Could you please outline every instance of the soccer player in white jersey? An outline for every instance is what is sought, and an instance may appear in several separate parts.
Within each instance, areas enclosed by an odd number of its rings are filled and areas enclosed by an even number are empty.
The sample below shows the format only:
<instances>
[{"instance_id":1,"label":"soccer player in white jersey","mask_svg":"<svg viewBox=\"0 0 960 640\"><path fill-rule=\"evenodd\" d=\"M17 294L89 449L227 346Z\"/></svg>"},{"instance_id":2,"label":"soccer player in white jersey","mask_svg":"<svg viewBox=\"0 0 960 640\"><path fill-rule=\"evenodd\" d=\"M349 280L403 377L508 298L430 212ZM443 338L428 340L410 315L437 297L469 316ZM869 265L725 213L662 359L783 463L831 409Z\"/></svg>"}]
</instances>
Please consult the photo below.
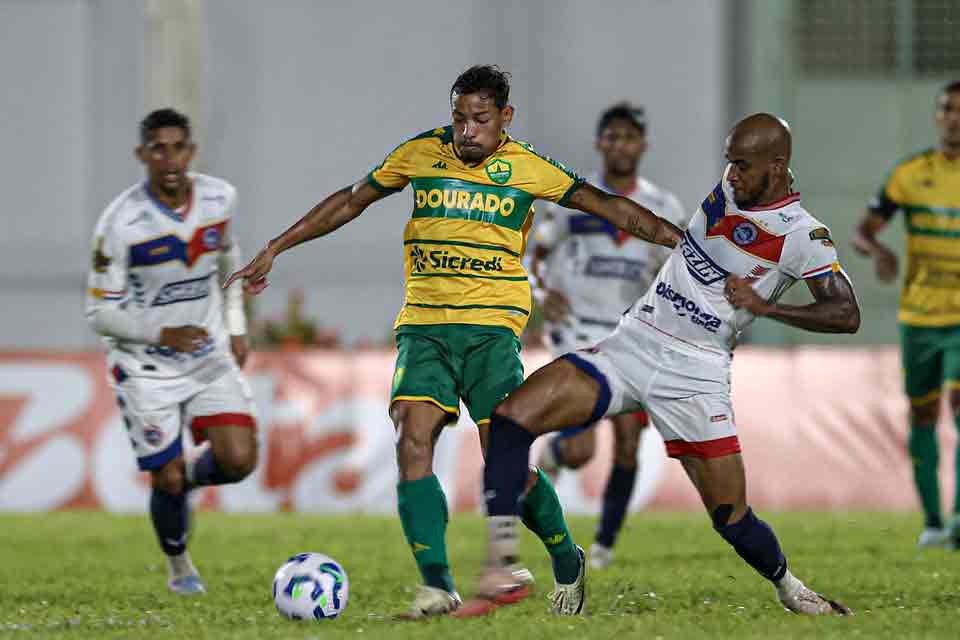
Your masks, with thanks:
<instances>
[{"instance_id":1,"label":"soccer player in white jersey","mask_svg":"<svg viewBox=\"0 0 960 640\"><path fill-rule=\"evenodd\" d=\"M139 468L151 473L150 515L161 547L168 560L170 590L182 594L203 593L206 589L187 551L190 510L186 494L194 487L238 482L253 471L257 458L254 410L249 390L239 371L249 353L240 283L221 294L220 281L240 260L231 229L237 190L224 180L187 171L195 152L187 117L169 108L151 112L140 124L140 143L135 154L146 168L147 180L128 188L107 207L97 223L86 300L86 315L93 329L103 337L108 349L108 379L115 390ZM203 444L185 461L183 428L189 427L196 442Z\"/></svg>"},{"instance_id":2,"label":"soccer player in white jersey","mask_svg":"<svg viewBox=\"0 0 960 640\"><path fill-rule=\"evenodd\" d=\"M535 227L535 246L531 269L535 297L539 300L545 316L544 341L554 357L596 344L616 328L621 314L644 293L669 254L669 249L635 240L598 217L548 203L542 222ZM675 195L637 174L637 167L647 148L647 124L643 108L620 102L605 110L598 120L595 145L603 160L603 170L587 178L589 182L608 192L628 197L682 228L688 216ZM649 420L643 410L611 417L614 437L613 463L603 497L602 515L588 556L591 568L606 568L612 559L615 540L623 523L635 484L640 433ZM593 425L562 430L542 450L536 466L553 475L561 468L580 469L595 453L595 430Z\"/></svg>"},{"instance_id":3,"label":"soccer player in white jersey","mask_svg":"<svg viewBox=\"0 0 960 640\"><path fill-rule=\"evenodd\" d=\"M852 333L859 329L860 311L851 283L840 267L828 229L801 206L798 193L792 193L790 176L791 136L785 122L768 114L755 114L736 124L726 141L727 166L720 183L707 195L650 289L624 316L615 332L593 347L564 356L536 372L495 409L491 421L484 480L489 529L488 567L480 578L479 596L458 611L461 616L486 614L493 609L492 598L513 581L503 565L517 556L517 504L524 487L530 446L538 435L644 407L666 442L668 455L679 459L701 497L716 531L758 572L773 583L780 602L790 611L810 615L849 613L849 609L810 590L791 573L774 532L747 506L744 468L734 422L729 389L731 355L740 331L759 315L810 331ZM582 613L585 605L584 572L575 583L555 592L555 611ZM784 289L802 279L815 299L808 305L787 305L777 302Z\"/></svg>"}]
</instances>

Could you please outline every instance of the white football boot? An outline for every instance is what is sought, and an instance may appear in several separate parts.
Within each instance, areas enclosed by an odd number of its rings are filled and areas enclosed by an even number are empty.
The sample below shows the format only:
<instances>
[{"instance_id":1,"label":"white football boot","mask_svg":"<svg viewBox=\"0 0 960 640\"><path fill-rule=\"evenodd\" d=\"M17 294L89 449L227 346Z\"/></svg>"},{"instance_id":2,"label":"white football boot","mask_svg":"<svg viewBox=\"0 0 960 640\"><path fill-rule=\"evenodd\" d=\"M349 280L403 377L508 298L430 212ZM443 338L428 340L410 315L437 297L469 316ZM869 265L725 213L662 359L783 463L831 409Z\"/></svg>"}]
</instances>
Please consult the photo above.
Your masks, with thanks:
<instances>
[{"instance_id":1,"label":"white football boot","mask_svg":"<svg viewBox=\"0 0 960 640\"><path fill-rule=\"evenodd\" d=\"M814 616L819 615L851 615L852 611L847 607L839 603L824 597L808 588L788 571L775 585L778 597L781 603L787 610L797 614Z\"/></svg>"},{"instance_id":2,"label":"white football boot","mask_svg":"<svg viewBox=\"0 0 960 640\"><path fill-rule=\"evenodd\" d=\"M188 595L205 594L207 590L205 584L198 574L190 574L183 576L169 579L168 584L170 591L179 595Z\"/></svg>"},{"instance_id":3,"label":"white football boot","mask_svg":"<svg viewBox=\"0 0 960 640\"><path fill-rule=\"evenodd\" d=\"M169 590L179 595L190 595L207 593L206 586L193 563L188 552L185 551L178 556L166 556L168 564L168 580L167 585Z\"/></svg>"},{"instance_id":4,"label":"white football boot","mask_svg":"<svg viewBox=\"0 0 960 640\"><path fill-rule=\"evenodd\" d=\"M948 547L950 540L950 533L948 529L944 528L926 527L921 533L918 539L917 546L920 548L939 548Z\"/></svg>"},{"instance_id":5,"label":"white football boot","mask_svg":"<svg viewBox=\"0 0 960 640\"><path fill-rule=\"evenodd\" d=\"M595 542L591 546L589 552L589 565L591 569L598 570L606 569L612 561L614 554L614 549Z\"/></svg>"},{"instance_id":6,"label":"white football boot","mask_svg":"<svg viewBox=\"0 0 960 640\"><path fill-rule=\"evenodd\" d=\"M951 550L960 551L960 513L953 515L947 529L948 538L946 546Z\"/></svg>"},{"instance_id":7,"label":"white football boot","mask_svg":"<svg viewBox=\"0 0 960 640\"><path fill-rule=\"evenodd\" d=\"M430 617L447 615L458 609L463 601L457 592L448 592L442 589L423 585L419 585L416 595L408 611L396 617L407 620L418 620Z\"/></svg>"},{"instance_id":8,"label":"white football boot","mask_svg":"<svg viewBox=\"0 0 960 640\"><path fill-rule=\"evenodd\" d=\"M581 546L576 546L580 562L580 569L576 580L571 584L564 584L556 583L555 588L548 597L551 601L551 609L554 614L568 616L583 615L585 611L586 589L586 556Z\"/></svg>"}]
</instances>

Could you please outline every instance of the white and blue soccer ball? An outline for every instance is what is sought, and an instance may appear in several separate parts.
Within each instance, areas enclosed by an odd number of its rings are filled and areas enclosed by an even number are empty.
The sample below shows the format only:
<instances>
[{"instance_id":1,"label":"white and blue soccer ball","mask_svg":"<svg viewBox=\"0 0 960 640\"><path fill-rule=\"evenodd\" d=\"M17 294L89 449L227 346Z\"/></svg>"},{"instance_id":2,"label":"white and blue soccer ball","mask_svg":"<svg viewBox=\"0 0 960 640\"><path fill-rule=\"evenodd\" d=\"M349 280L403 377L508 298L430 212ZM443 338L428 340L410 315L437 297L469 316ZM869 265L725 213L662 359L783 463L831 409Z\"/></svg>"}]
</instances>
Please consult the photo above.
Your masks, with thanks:
<instances>
[{"instance_id":1,"label":"white and blue soccer ball","mask_svg":"<svg viewBox=\"0 0 960 640\"><path fill-rule=\"evenodd\" d=\"M348 605L349 585L348 577L341 565L328 556L317 553L300 553L292 557L277 570L273 582L273 597L278 612L284 617L295 620L310 619L330 619L338 617Z\"/></svg>"}]
</instances>

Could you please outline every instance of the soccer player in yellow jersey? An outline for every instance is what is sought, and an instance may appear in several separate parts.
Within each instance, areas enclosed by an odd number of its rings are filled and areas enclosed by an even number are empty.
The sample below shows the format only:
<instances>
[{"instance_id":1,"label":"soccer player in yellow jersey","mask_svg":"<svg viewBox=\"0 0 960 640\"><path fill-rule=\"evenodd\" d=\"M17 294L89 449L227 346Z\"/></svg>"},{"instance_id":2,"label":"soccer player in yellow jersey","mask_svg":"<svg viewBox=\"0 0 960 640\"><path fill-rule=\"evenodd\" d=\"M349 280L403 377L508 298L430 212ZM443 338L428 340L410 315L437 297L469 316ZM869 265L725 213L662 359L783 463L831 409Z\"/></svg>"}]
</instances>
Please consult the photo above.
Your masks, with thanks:
<instances>
[{"instance_id":1,"label":"soccer player in yellow jersey","mask_svg":"<svg viewBox=\"0 0 960 640\"><path fill-rule=\"evenodd\" d=\"M960 463L956 471L958 482L953 517L946 528L942 517L937 471L939 455L935 431L942 390L949 390L949 407L960 430L960 81L945 86L937 97L935 119L940 135L940 146L922 151L898 162L856 228L853 245L857 251L874 259L877 277L884 282L892 282L897 276L897 256L876 239L877 232L884 228L897 210L903 211L907 233L907 268L902 291L899 315L903 366L906 391L910 400L910 431L908 447L914 466L914 477L925 516L925 528L919 539L920 547L948 545L960 548Z\"/></svg>"},{"instance_id":2,"label":"soccer player in yellow jersey","mask_svg":"<svg viewBox=\"0 0 960 640\"><path fill-rule=\"evenodd\" d=\"M478 426L481 444L485 451L492 409L523 381L519 336L530 315L531 291L521 259L532 222L534 200L540 198L595 214L633 235L664 246L675 246L680 230L633 201L598 190L562 166L506 134L515 110L509 103L509 76L493 66L474 66L459 76L451 88L452 125L428 131L398 146L365 179L331 194L290 228L269 243L252 262L232 276L243 279L247 292L258 293L267 286L266 277L276 256L301 243L326 235L361 214L372 203L412 185L413 211L404 233L406 296L395 325L398 354L389 411L397 432L398 512L423 581L407 616L415 618L452 612L460 603L449 569L445 545L447 506L443 491L432 471L434 444L444 426L457 420L461 398ZM551 556L558 585L576 582L584 562L583 551L572 542L556 493L545 475L533 466L521 508L524 522L543 542ZM499 595L503 604L526 596L532 579L528 571L514 567L515 582Z\"/></svg>"}]
</instances>

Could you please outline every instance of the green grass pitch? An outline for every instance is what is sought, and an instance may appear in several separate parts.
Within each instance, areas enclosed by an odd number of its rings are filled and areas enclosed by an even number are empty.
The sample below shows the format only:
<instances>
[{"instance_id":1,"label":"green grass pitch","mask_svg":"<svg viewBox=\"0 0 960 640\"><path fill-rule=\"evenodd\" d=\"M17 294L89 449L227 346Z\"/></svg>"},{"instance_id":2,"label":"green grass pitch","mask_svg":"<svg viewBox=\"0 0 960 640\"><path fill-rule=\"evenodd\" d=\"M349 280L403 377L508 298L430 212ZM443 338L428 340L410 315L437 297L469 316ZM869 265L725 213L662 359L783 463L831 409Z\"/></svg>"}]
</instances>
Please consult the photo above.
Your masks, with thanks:
<instances>
[{"instance_id":1,"label":"green grass pitch","mask_svg":"<svg viewBox=\"0 0 960 640\"><path fill-rule=\"evenodd\" d=\"M390 618L408 603L419 580L396 517L355 516L198 514L190 552L210 588L206 596L185 598L166 593L164 564L146 516L116 516L82 511L34 515L0 516L0 638L219 638L242 639L303 638L485 638L524 639L637 637L650 640L674 638L960 638L960 553L933 549L918 555L914 545L920 518L914 514L864 513L762 513L778 532L794 572L815 589L850 605L857 614L851 618L806 619L786 613L776 602L771 586L752 572L711 529L706 515L690 513L642 513L631 516L620 542L613 568L588 574L588 616L562 619L548 614L545 596L553 585L548 561L538 541L524 534L523 557L538 578L537 594L486 619L395 622ZM343 616L333 621L290 622L274 611L270 592L273 572L289 556L299 551L322 551L341 562L350 576L350 602ZM460 592L468 596L483 555L483 521L477 516L456 516L448 529L449 550ZM573 518L573 536L582 544L590 541L594 519Z\"/></svg>"}]
</instances>

